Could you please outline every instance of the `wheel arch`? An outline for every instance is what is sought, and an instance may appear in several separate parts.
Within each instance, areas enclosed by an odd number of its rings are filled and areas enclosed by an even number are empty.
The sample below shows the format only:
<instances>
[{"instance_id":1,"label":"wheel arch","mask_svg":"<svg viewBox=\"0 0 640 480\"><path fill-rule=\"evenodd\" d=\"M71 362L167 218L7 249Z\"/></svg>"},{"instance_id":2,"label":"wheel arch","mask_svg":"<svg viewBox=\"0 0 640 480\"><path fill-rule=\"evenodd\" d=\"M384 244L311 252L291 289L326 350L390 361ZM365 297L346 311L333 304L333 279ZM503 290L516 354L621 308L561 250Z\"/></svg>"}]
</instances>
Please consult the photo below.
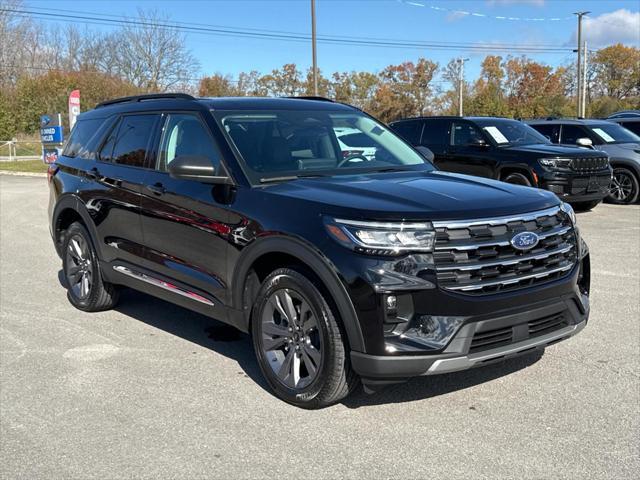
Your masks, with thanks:
<instances>
[{"instance_id":1,"label":"wheel arch","mask_svg":"<svg viewBox=\"0 0 640 480\"><path fill-rule=\"evenodd\" d=\"M529 168L525 166L519 165L508 165L501 167L498 179L503 180L509 175L513 173L517 173L525 176L532 186L537 186L538 182L534 179L532 174Z\"/></svg>"},{"instance_id":2,"label":"wheel arch","mask_svg":"<svg viewBox=\"0 0 640 480\"><path fill-rule=\"evenodd\" d=\"M265 266L271 265L277 268L291 265L291 261L309 271L322 284L319 285L330 298L336 308L345 331L350 348L355 351L364 351L364 341L355 310L344 285L340 279L336 268L319 250L299 239L281 236L272 236L258 240L246 248L234 271L231 284L232 298L232 305L235 310L242 311L247 332L250 327L250 307L245 310L246 288L253 271L264 270L259 274L264 274Z\"/></svg>"},{"instance_id":3,"label":"wheel arch","mask_svg":"<svg viewBox=\"0 0 640 480\"><path fill-rule=\"evenodd\" d=\"M60 198L57 202L53 212L51 224L51 229L55 247L58 254L61 255L62 244L61 239L62 232L68 228L73 222L77 221L81 222L88 231L99 258L102 258L100 247L100 242L97 241L97 232L93 220L81 201L74 195L69 194Z\"/></svg>"},{"instance_id":4,"label":"wheel arch","mask_svg":"<svg viewBox=\"0 0 640 480\"><path fill-rule=\"evenodd\" d=\"M610 164L612 168L623 167L628 169L633 172L640 183L640 163L634 161L629 159L621 158L610 158Z\"/></svg>"}]
</instances>

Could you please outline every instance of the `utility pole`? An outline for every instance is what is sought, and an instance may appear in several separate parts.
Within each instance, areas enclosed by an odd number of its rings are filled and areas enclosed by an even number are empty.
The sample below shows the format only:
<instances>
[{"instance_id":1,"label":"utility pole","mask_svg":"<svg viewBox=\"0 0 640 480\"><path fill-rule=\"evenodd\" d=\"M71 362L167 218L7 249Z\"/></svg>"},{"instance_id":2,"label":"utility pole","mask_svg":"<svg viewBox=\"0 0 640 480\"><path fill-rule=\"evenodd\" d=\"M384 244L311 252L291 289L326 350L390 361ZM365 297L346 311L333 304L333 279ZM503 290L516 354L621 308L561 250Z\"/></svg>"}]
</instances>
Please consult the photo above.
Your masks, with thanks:
<instances>
[{"instance_id":1,"label":"utility pole","mask_svg":"<svg viewBox=\"0 0 640 480\"><path fill-rule=\"evenodd\" d=\"M587 71L588 63L588 54L587 43L585 39L583 50L584 59L583 64L583 73L582 94L581 113L580 117L586 117L586 111L587 87L587 79L588 69Z\"/></svg>"},{"instance_id":2,"label":"utility pole","mask_svg":"<svg viewBox=\"0 0 640 480\"><path fill-rule=\"evenodd\" d=\"M458 103L459 116L462 117L463 115L463 98L464 76L464 62L468 61L468 58L459 58L458 61L460 65L459 72L458 87L459 93L458 91L459 96Z\"/></svg>"},{"instance_id":3,"label":"utility pole","mask_svg":"<svg viewBox=\"0 0 640 480\"><path fill-rule=\"evenodd\" d=\"M311 0L311 11L312 33L312 61L313 77L314 95L318 97L318 77L317 58L316 35L316 27L315 4L315 0Z\"/></svg>"},{"instance_id":4,"label":"utility pole","mask_svg":"<svg viewBox=\"0 0 640 480\"><path fill-rule=\"evenodd\" d=\"M582 99L581 94L582 96L582 63L581 59L582 47L582 17L592 12L587 11L581 11L573 13L577 16L578 21L577 38L577 48L578 52L577 59L577 69L576 92L577 116L580 117L581 115Z\"/></svg>"}]
</instances>

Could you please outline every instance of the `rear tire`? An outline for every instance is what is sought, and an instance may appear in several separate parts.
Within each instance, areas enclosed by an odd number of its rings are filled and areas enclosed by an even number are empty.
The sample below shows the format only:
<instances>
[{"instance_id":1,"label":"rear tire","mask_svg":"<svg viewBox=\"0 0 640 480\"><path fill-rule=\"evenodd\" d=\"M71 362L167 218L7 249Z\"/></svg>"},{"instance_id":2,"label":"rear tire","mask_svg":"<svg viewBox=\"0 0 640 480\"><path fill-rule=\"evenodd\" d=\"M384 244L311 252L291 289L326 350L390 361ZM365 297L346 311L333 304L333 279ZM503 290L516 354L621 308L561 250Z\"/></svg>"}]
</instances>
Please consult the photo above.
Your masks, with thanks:
<instances>
[{"instance_id":1,"label":"rear tire","mask_svg":"<svg viewBox=\"0 0 640 480\"><path fill-rule=\"evenodd\" d=\"M103 281L97 256L89 234L85 227L80 222L73 222L64 234L63 248L62 252L64 277L67 290L67 296L71 304L80 310L90 312L96 312L111 309L116 305L119 296L117 287L107 282Z\"/></svg>"},{"instance_id":2,"label":"rear tire","mask_svg":"<svg viewBox=\"0 0 640 480\"><path fill-rule=\"evenodd\" d=\"M639 181L635 174L629 169L622 167L614 167L613 172L613 176L610 188L610 192L606 200L611 203L616 204L634 204L638 199L640 190Z\"/></svg>"},{"instance_id":3,"label":"rear tire","mask_svg":"<svg viewBox=\"0 0 640 480\"><path fill-rule=\"evenodd\" d=\"M515 172L505 175L502 181L507 183L525 186L531 187L532 185L530 181L525 174Z\"/></svg>"},{"instance_id":4,"label":"rear tire","mask_svg":"<svg viewBox=\"0 0 640 480\"><path fill-rule=\"evenodd\" d=\"M584 212L592 210L594 208L601 203L601 200L593 200L595 201L579 202L573 202L572 204L573 208L577 211Z\"/></svg>"},{"instance_id":5,"label":"rear tire","mask_svg":"<svg viewBox=\"0 0 640 480\"><path fill-rule=\"evenodd\" d=\"M326 298L307 276L291 268L281 268L271 273L262 283L252 311L252 339L259 366L268 384L278 397L291 404L308 409L322 408L342 400L358 385L358 378L351 368L348 349L342 331Z\"/></svg>"}]
</instances>

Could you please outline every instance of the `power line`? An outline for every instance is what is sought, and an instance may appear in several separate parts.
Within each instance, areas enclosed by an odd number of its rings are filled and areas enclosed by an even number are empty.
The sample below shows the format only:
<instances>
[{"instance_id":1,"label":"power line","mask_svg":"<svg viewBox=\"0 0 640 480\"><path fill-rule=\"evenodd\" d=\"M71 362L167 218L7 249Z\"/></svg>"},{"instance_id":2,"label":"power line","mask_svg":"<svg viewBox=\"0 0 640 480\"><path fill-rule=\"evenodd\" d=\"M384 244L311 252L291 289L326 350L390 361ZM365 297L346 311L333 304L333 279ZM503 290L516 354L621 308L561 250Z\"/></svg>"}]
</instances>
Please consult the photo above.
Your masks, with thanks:
<instances>
[{"instance_id":1,"label":"power line","mask_svg":"<svg viewBox=\"0 0 640 480\"><path fill-rule=\"evenodd\" d=\"M0 11L11 13L23 17L32 17L42 20L55 19L62 22L76 22L80 19L83 23L114 26L118 25L167 29L189 33L249 38L254 38L292 42L310 42L311 38L308 34L290 33L269 33L265 31L253 31L231 27L190 26L184 23L180 24L143 20L117 19L92 15L76 15L29 10L9 9L0 9ZM569 47L533 46L507 44L422 41L358 39L354 37L318 36L318 43L378 47L403 48L413 48L437 50L448 50L484 52L491 51L504 51L518 53L566 53L571 51Z\"/></svg>"}]
</instances>

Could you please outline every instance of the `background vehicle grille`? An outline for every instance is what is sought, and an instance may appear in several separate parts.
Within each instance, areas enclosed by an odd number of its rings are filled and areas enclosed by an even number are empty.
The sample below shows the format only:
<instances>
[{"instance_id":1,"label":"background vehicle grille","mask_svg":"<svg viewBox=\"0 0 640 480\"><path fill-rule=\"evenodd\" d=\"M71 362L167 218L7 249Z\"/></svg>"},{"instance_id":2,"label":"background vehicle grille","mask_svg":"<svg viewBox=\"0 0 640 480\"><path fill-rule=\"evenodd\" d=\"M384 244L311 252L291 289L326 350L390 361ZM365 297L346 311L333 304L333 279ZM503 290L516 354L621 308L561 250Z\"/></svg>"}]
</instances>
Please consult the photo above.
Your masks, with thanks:
<instances>
[{"instance_id":1,"label":"background vehicle grille","mask_svg":"<svg viewBox=\"0 0 640 480\"><path fill-rule=\"evenodd\" d=\"M575 232L568 216L558 208L547 210L519 216L464 222L435 222L436 238L434 257L438 283L442 288L468 294L487 294L519 289L547 282L565 276L577 261L577 249ZM514 235L523 231L535 232L539 237L539 242L534 248L524 251L514 248L510 242Z\"/></svg>"},{"instance_id":2,"label":"background vehicle grille","mask_svg":"<svg viewBox=\"0 0 640 480\"><path fill-rule=\"evenodd\" d=\"M605 169L609 166L609 161L607 157L595 157L593 158L576 158L572 160L571 166L572 170L582 172L593 172Z\"/></svg>"}]
</instances>

